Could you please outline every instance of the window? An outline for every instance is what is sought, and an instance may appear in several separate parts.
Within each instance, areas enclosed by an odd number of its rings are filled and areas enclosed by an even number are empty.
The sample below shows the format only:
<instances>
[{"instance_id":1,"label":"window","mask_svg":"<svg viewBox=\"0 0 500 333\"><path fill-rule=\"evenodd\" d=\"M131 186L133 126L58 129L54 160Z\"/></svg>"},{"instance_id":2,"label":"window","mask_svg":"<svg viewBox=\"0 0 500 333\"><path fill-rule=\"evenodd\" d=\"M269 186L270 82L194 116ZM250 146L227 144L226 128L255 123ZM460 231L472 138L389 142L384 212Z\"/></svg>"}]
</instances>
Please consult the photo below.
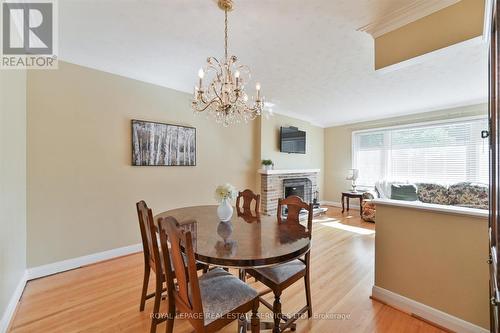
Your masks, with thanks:
<instances>
[{"instance_id":1,"label":"window","mask_svg":"<svg viewBox=\"0 0 500 333\"><path fill-rule=\"evenodd\" d=\"M483 117L473 119L426 123L372 130L353 132L353 168L359 169L358 185L373 186L378 180L388 180L406 182L426 182L449 183L468 181L473 182L488 183L488 144L487 139L481 139L481 131L487 129L487 119Z\"/></svg>"}]
</instances>

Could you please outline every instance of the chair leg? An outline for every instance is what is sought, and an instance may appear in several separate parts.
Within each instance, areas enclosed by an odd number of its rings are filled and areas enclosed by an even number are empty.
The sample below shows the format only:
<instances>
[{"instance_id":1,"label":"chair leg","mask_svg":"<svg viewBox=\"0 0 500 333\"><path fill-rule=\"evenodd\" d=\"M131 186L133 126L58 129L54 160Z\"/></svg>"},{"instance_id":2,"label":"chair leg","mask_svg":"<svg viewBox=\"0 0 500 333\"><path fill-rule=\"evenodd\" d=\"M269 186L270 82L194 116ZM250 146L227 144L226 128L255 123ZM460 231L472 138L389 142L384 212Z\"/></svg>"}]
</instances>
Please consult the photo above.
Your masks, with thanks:
<instances>
[{"instance_id":1,"label":"chair leg","mask_svg":"<svg viewBox=\"0 0 500 333\"><path fill-rule=\"evenodd\" d=\"M144 269L143 285L142 289L140 305L140 311L142 311L144 310L147 292L149 280L150 273L150 269L149 265L145 264Z\"/></svg>"},{"instance_id":2,"label":"chair leg","mask_svg":"<svg viewBox=\"0 0 500 333\"><path fill-rule=\"evenodd\" d=\"M260 331L260 321L258 315L259 301L258 297L254 302L252 310L251 325L251 332L254 333L259 333Z\"/></svg>"},{"instance_id":3,"label":"chair leg","mask_svg":"<svg viewBox=\"0 0 500 333\"><path fill-rule=\"evenodd\" d=\"M161 300L162 299L163 283L158 275L156 277L156 287L154 299L153 315L152 317L151 328L150 333L155 333L156 331L156 327L159 321L159 312Z\"/></svg>"},{"instance_id":4,"label":"chair leg","mask_svg":"<svg viewBox=\"0 0 500 333\"><path fill-rule=\"evenodd\" d=\"M175 303L174 297L171 297L174 295L169 295L168 300L168 315L166 325L166 333L173 333L174 322L176 314Z\"/></svg>"},{"instance_id":5,"label":"chair leg","mask_svg":"<svg viewBox=\"0 0 500 333\"><path fill-rule=\"evenodd\" d=\"M276 291L274 294L275 295L275 299L273 305L274 325L273 329L273 333L280 333L280 329L281 313L281 305L280 298L281 292L277 293Z\"/></svg>"},{"instance_id":6,"label":"chair leg","mask_svg":"<svg viewBox=\"0 0 500 333\"><path fill-rule=\"evenodd\" d=\"M305 285L306 303L308 308L307 313L308 311L308 318L311 318L312 316L312 306L311 297L310 278L310 274L308 269L307 271L304 279Z\"/></svg>"}]
</instances>

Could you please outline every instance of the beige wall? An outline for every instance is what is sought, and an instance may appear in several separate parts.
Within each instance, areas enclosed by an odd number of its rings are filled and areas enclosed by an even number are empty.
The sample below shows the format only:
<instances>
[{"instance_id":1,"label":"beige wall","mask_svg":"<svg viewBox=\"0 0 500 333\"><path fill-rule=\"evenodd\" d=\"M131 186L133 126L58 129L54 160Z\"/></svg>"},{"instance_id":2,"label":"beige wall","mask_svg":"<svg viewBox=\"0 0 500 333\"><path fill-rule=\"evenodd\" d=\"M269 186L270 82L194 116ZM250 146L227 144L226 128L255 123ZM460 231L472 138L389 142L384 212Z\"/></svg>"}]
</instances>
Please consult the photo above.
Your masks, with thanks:
<instances>
[{"instance_id":1,"label":"beige wall","mask_svg":"<svg viewBox=\"0 0 500 333\"><path fill-rule=\"evenodd\" d=\"M378 69L410 59L430 52L456 44L482 35L483 31L485 0L462 0L457 3L409 24L381 36L375 39L375 68Z\"/></svg>"},{"instance_id":2,"label":"beige wall","mask_svg":"<svg viewBox=\"0 0 500 333\"><path fill-rule=\"evenodd\" d=\"M324 129L313 125L305 121L278 114L274 114L273 116L268 118L264 117L261 118L261 159L271 159L274 163L274 169L321 169L318 180L318 184L321 197L323 195L324 163ZM289 154L280 152L280 126L286 127L291 126L297 127L301 130L306 131L306 154Z\"/></svg>"},{"instance_id":3,"label":"beige wall","mask_svg":"<svg viewBox=\"0 0 500 333\"><path fill-rule=\"evenodd\" d=\"M8 303L24 274L26 266L26 72L18 70L0 70L0 199L0 319Z\"/></svg>"},{"instance_id":4,"label":"beige wall","mask_svg":"<svg viewBox=\"0 0 500 333\"><path fill-rule=\"evenodd\" d=\"M342 191L350 188L350 181L346 181L345 178L348 169L352 168L352 131L380 127L392 126L445 119L471 116L483 114L487 115L487 104L481 104L470 106L430 112L413 115L347 125L342 126L332 127L325 129L325 142L324 149L325 167L324 194L323 199L327 201L340 202L340 196Z\"/></svg>"},{"instance_id":5,"label":"beige wall","mask_svg":"<svg viewBox=\"0 0 500 333\"><path fill-rule=\"evenodd\" d=\"M239 188L255 188L257 164L255 160L259 150L258 122L226 128L203 116L194 116L190 108L190 95L165 88L66 63L60 62L58 71L31 71L28 75L28 244L27 248L28 268L141 242L134 203L143 199L157 212L180 206L202 204L214 204L213 191L218 184L229 182ZM131 167L131 119L141 119L197 127L197 167Z\"/></svg>"},{"instance_id":6,"label":"beige wall","mask_svg":"<svg viewBox=\"0 0 500 333\"><path fill-rule=\"evenodd\" d=\"M489 328L488 287L488 266L485 259L488 255L488 223L487 218L451 214L377 204L377 228L375 246L375 285L447 313L487 329Z\"/></svg>"}]
</instances>

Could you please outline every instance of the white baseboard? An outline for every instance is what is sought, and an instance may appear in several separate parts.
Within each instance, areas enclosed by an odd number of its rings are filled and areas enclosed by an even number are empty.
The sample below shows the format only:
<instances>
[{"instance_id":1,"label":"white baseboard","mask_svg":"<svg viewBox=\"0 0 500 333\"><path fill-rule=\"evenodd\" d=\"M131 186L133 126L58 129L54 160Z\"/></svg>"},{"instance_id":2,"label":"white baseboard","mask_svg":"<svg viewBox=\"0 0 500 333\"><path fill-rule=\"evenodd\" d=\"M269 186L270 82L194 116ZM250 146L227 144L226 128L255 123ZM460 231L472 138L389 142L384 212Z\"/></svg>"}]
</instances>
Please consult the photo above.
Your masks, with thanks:
<instances>
[{"instance_id":1,"label":"white baseboard","mask_svg":"<svg viewBox=\"0 0 500 333\"><path fill-rule=\"evenodd\" d=\"M372 297L398 309L405 312L414 314L436 324L455 332L464 333L488 333L488 330L449 314L413 300L377 286L372 286Z\"/></svg>"},{"instance_id":2,"label":"white baseboard","mask_svg":"<svg viewBox=\"0 0 500 333\"><path fill-rule=\"evenodd\" d=\"M13 293L1 318L0 325L0 333L6 333L10 323L16 310L16 308L21 297L27 281L27 275L26 270Z\"/></svg>"},{"instance_id":3,"label":"white baseboard","mask_svg":"<svg viewBox=\"0 0 500 333\"><path fill-rule=\"evenodd\" d=\"M326 205L330 206L337 207L341 208L342 206L343 205L339 202L329 201L321 201L320 204L322 205ZM355 210L359 211L359 201L358 204L352 205L350 205L350 210Z\"/></svg>"},{"instance_id":4,"label":"white baseboard","mask_svg":"<svg viewBox=\"0 0 500 333\"><path fill-rule=\"evenodd\" d=\"M142 251L142 244L135 244L133 245L127 246L106 251L88 255L61 261L27 269L27 280L30 280L46 276L81 267L82 266L92 264L101 261Z\"/></svg>"}]
</instances>

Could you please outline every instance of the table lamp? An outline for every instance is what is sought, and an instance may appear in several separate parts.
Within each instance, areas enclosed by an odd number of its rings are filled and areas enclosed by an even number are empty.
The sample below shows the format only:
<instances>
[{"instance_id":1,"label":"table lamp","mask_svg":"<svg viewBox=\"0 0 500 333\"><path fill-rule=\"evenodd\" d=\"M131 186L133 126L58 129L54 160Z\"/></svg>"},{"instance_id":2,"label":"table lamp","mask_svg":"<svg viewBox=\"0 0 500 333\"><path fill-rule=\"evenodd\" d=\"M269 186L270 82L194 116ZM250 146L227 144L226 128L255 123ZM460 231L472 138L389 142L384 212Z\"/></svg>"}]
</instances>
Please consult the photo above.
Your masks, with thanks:
<instances>
[{"instance_id":1,"label":"table lamp","mask_svg":"<svg viewBox=\"0 0 500 333\"><path fill-rule=\"evenodd\" d=\"M359 175L359 170L357 169L349 169L348 173L346 177L346 180L351 180L352 182L352 192L356 192L356 180L358 179Z\"/></svg>"}]
</instances>

